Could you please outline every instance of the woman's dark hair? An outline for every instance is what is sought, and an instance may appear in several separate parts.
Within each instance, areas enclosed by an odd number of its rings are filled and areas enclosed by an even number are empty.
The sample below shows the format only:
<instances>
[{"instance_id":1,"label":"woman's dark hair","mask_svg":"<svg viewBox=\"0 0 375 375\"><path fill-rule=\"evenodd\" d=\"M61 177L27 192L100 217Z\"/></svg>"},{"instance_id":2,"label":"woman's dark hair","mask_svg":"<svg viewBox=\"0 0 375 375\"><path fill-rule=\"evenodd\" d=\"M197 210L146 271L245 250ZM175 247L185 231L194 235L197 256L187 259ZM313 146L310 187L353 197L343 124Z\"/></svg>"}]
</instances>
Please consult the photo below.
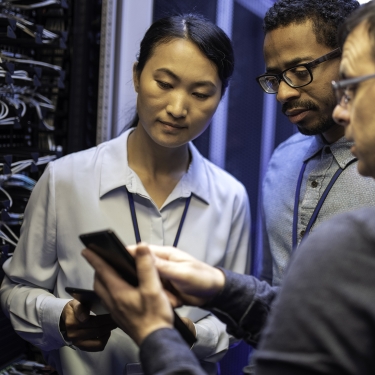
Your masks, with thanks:
<instances>
[{"instance_id":1,"label":"woman's dark hair","mask_svg":"<svg viewBox=\"0 0 375 375\"><path fill-rule=\"evenodd\" d=\"M341 26L339 30L338 41L339 39L339 46L342 48L349 34L358 26L363 23L364 23L367 28L368 34L372 47L372 56L375 61L375 1L370 1L363 5L352 14Z\"/></svg>"},{"instance_id":2,"label":"woman's dark hair","mask_svg":"<svg viewBox=\"0 0 375 375\"><path fill-rule=\"evenodd\" d=\"M300 24L305 22L311 20L313 24L313 31L316 37L316 41L333 49L338 47L337 34L338 28L351 13L360 6L357 0L279 0L268 10L264 18L263 27L265 33L269 32L275 29L288 26L293 23Z\"/></svg>"},{"instance_id":3,"label":"woman's dark hair","mask_svg":"<svg viewBox=\"0 0 375 375\"><path fill-rule=\"evenodd\" d=\"M189 40L195 44L209 60L213 62L217 68L218 75L222 83L222 89L221 96L223 96L233 72L234 66L234 56L232 44L230 40L223 30L201 15L193 13L171 16L160 19L154 22L147 31L142 40L140 46L140 50L137 58L138 62L136 68L138 74L141 74L146 63L151 57L156 47L161 44L169 42L177 38ZM137 125L139 119L137 114L126 128L133 127Z\"/></svg>"}]
</instances>

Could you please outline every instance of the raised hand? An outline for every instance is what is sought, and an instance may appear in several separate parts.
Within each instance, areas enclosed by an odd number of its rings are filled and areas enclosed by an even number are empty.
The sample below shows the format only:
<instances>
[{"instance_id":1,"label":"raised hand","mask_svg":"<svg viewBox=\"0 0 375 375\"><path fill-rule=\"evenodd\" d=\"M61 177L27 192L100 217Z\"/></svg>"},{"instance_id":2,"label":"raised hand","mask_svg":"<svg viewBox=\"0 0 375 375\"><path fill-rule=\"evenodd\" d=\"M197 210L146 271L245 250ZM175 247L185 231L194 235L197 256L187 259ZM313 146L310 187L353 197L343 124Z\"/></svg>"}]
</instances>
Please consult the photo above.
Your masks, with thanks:
<instances>
[{"instance_id":1,"label":"raised hand","mask_svg":"<svg viewBox=\"0 0 375 375\"><path fill-rule=\"evenodd\" d=\"M163 279L165 288L169 290L168 296L173 306L176 307L182 304L201 306L208 302L218 294L223 289L225 281L224 273L219 269L198 260L185 252L173 247L166 247L143 244L130 247L130 251L135 251L135 249L148 248L155 257L155 265L161 278ZM172 288L168 287L169 282Z\"/></svg>"}]
</instances>

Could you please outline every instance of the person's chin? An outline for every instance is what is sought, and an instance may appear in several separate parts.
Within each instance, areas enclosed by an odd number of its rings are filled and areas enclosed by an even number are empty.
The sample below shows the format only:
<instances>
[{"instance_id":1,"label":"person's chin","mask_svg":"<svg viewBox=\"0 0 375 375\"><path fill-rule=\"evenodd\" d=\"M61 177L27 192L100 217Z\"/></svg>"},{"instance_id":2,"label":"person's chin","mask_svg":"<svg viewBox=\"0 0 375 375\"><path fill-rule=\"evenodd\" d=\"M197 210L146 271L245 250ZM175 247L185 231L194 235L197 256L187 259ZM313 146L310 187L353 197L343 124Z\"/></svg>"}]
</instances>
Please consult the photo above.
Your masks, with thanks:
<instances>
[{"instance_id":1,"label":"person's chin","mask_svg":"<svg viewBox=\"0 0 375 375\"><path fill-rule=\"evenodd\" d=\"M322 134L328 131L335 125L334 121L327 120L325 121L321 121L317 123L313 124L309 124L305 122L296 124L297 127L299 132L304 135L308 136L312 136L320 134Z\"/></svg>"},{"instance_id":2,"label":"person's chin","mask_svg":"<svg viewBox=\"0 0 375 375\"><path fill-rule=\"evenodd\" d=\"M177 148L181 147L185 145L189 142L189 139L185 139L185 137L179 137L174 135L166 134L159 134L153 138L154 142L160 146L167 148Z\"/></svg>"},{"instance_id":3,"label":"person's chin","mask_svg":"<svg viewBox=\"0 0 375 375\"><path fill-rule=\"evenodd\" d=\"M300 133L307 136L312 136L323 133L318 129L314 128L310 128L303 126L297 124L297 128Z\"/></svg>"}]
</instances>

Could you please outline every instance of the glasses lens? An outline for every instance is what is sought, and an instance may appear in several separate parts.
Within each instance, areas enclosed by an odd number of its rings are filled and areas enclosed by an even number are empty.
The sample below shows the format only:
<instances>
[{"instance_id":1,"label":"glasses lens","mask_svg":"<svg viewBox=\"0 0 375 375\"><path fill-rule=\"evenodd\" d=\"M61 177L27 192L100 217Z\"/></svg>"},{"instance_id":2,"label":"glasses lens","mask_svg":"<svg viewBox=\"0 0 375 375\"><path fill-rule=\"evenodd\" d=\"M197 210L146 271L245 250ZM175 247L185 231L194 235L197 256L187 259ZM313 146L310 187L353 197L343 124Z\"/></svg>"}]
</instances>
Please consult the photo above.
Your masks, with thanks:
<instances>
[{"instance_id":1,"label":"glasses lens","mask_svg":"<svg viewBox=\"0 0 375 375\"><path fill-rule=\"evenodd\" d=\"M347 105L348 101L348 97L346 94L346 88L344 87L340 87L340 86L339 82L332 81L332 88L333 88L337 104L343 107L344 109Z\"/></svg>"},{"instance_id":2,"label":"glasses lens","mask_svg":"<svg viewBox=\"0 0 375 375\"><path fill-rule=\"evenodd\" d=\"M290 86L295 87L300 87L308 84L312 81L312 77L309 71L306 67L302 66L297 66L285 71L283 76L285 80Z\"/></svg>"},{"instance_id":3,"label":"glasses lens","mask_svg":"<svg viewBox=\"0 0 375 375\"><path fill-rule=\"evenodd\" d=\"M277 78L273 76L264 76L259 79L259 82L263 89L265 91L268 93L277 93L279 87L279 83Z\"/></svg>"},{"instance_id":4,"label":"glasses lens","mask_svg":"<svg viewBox=\"0 0 375 375\"><path fill-rule=\"evenodd\" d=\"M337 88L336 90L335 88L335 93L337 102L341 107L346 108L347 108L349 103L351 99L350 90L349 92L347 88Z\"/></svg>"},{"instance_id":5,"label":"glasses lens","mask_svg":"<svg viewBox=\"0 0 375 375\"><path fill-rule=\"evenodd\" d=\"M338 104L341 105L343 105L345 101L345 93L344 89L340 88L339 88L335 90L336 99Z\"/></svg>"}]
</instances>

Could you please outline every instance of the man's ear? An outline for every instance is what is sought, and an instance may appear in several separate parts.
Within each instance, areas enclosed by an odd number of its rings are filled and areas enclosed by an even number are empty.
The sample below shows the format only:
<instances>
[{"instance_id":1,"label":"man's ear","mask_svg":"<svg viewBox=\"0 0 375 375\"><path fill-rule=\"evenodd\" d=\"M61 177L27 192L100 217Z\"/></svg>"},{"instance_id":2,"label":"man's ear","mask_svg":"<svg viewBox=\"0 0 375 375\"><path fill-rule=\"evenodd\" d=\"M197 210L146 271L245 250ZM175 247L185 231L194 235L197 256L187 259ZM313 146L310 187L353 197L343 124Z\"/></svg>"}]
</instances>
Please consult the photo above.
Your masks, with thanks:
<instances>
[{"instance_id":1,"label":"man's ear","mask_svg":"<svg viewBox=\"0 0 375 375\"><path fill-rule=\"evenodd\" d=\"M133 82L135 90L138 94L139 88L139 74L137 70L138 61L133 64Z\"/></svg>"}]
</instances>

